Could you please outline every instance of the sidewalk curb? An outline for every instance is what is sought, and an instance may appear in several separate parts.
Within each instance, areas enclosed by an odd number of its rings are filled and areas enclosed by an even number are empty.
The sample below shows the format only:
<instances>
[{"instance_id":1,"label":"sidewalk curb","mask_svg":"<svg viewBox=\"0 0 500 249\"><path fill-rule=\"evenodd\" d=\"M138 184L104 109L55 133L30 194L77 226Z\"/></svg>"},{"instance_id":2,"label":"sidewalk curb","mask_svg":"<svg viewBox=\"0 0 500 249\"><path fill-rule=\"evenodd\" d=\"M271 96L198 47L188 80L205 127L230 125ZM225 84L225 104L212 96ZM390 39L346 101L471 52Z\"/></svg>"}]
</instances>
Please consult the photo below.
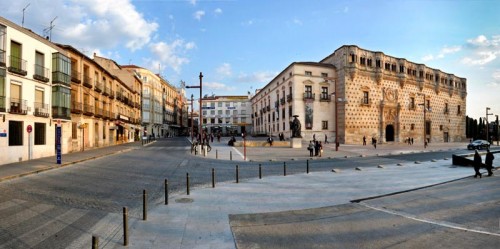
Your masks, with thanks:
<instances>
[{"instance_id":1,"label":"sidewalk curb","mask_svg":"<svg viewBox=\"0 0 500 249\"><path fill-rule=\"evenodd\" d=\"M87 158L83 159L76 160L71 162L64 163L60 165L51 166L44 168L19 174L17 175L5 176L7 177L0 178L0 182L6 181L10 180L27 176L36 174L55 169L57 169L69 166L86 161L92 160L112 155L127 152L135 149L131 148L128 148L130 149L125 149L100 155Z\"/></svg>"}]
</instances>

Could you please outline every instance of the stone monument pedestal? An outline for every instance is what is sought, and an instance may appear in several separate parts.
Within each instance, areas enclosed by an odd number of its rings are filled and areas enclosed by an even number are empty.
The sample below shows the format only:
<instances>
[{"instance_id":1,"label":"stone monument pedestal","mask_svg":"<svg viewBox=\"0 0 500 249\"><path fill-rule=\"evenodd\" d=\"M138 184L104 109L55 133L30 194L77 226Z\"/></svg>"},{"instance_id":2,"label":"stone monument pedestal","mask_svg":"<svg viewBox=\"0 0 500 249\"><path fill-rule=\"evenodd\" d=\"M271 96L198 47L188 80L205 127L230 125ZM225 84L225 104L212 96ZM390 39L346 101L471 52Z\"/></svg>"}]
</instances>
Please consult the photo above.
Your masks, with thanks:
<instances>
[{"instance_id":1,"label":"stone monument pedestal","mask_svg":"<svg viewBox=\"0 0 500 249\"><path fill-rule=\"evenodd\" d=\"M290 147L293 148L302 148L302 138L291 138L291 140Z\"/></svg>"}]
</instances>

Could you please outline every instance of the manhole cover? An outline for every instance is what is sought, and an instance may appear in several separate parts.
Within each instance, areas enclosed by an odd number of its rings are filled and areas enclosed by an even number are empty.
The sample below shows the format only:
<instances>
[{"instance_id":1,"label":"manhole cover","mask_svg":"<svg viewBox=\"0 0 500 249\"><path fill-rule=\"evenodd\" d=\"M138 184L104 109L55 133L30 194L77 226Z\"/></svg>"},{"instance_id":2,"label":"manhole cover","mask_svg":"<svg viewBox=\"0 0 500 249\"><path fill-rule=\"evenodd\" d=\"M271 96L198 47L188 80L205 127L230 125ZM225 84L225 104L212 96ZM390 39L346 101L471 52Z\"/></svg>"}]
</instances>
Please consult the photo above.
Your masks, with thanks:
<instances>
[{"instance_id":1,"label":"manhole cover","mask_svg":"<svg viewBox=\"0 0 500 249\"><path fill-rule=\"evenodd\" d=\"M190 198L178 198L180 199L175 199L175 202L178 203L192 203L194 200Z\"/></svg>"}]
</instances>

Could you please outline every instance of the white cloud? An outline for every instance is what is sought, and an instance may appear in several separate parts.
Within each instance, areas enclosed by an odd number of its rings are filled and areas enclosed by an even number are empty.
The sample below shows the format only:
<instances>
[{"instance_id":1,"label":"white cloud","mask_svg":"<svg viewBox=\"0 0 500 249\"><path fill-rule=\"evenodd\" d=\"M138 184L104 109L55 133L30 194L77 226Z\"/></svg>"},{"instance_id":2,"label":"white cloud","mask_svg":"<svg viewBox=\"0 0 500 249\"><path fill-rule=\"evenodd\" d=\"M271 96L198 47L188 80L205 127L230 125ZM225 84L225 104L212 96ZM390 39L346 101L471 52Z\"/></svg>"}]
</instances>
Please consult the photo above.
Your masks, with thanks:
<instances>
[{"instance_id":1,"label":"white cloud","mask_svg":"<svg viewBox=\"0 0 500 249\"><path fill-rule=\"evenodd\" d=\"M203 16L205 15L205 11L201 10L197 10L199 11L196 11L193 15L194 18L200 21Z\"/></svg>"},{"instance_id":2,"label":"white cloud","mask_svg":"<svg viewBox=\"0 0 500 249\"><path fill-rule=\"evenodd\" d=\"M302 25L303 24L302 21L296 18L294 20L293 18L293 23L298 25Z\"/></svg>"},{"instance_id":3,"label":"white cloud","mask_svg":"<svg viewBox=\"0 0 500 249\"><path fill-rule=\"evenodd\" d=\"M221 66L216 69L216 71L219 75L226 76L231 76L232 74L231 65L228 63L223 63Z\"/></svg>"},{"instance_id":4,"label":"white cloud","mask_svg":"<svg viewBox=\"0 0 500 249\"><path fill-rule=\"evenodd\" d=\"M462 59L462 63L469 65L484 65L496 60L496 59L500 53L500 35L493 35L490 40L484 35L479 35L478 37L471 39L467 40L467 48L469 48L472 53L471 55L467 56Z\"/></svg>"},{"instance_id":5,"label":"white cloud","mask_svg":"<svg viewBox=\"0 0 500 249\"><path fill-rule=\"evenodd\" d=\"M135 7L130 0L103 1L97 0L83 0L79 1L69 0L38 0L32 2L26 12L24 26L43 36L42 30L47 27L52 19L57 16L53 24L55 25L52 31L52 41L59 43L70 44L76 48L89 51L97 48L102 49L112 49L118 46L124 46L133 51L142 48L151 41L152 37L160 25L154 21L147 20ZM25 1L12 1L0 0L0 4L2 7L2 16L14 21L20 20L19 16L23 14L19 10L25 7Z\"/></svg>"},{"instance_id":6,"label":"white cloud","mask_svg":"<svg viewBox=\"0 0 500 249\"><path fill-rule=\"evenodd\" d=\"M197 2L197 0L188 0L191 5L195 6Z\"/></svg>"},{"instance_id":7,"label":"white cloud","mask_svg":"<svg viewBox=\"0 0 500 249\"><path fill-rule=\"evenodd\" d=\"M425 61L429 61L434 60L434 56L432 54L428 54L430 55L427 55L423 57L422 58L421 60L425 62Z\"/></svg>"},{"instance_id":8,"label":"white cloud","mask_svg":"<svg viewBox=\"0 0 500 249\"><path fill-rule=\"evenodd\" d=\"M267 83L273 79L278 73L274 72L256 72L250 75L246 74L243 73L238 76L237 80L238 82L249 83Z\"/></svg>"},{"instance_id":9,"label":"white cloud","mask_svg":"<svg viewBox=\"0 0 500 249\"><path fill-rule=\"evenodd\" d=\"M185 43L182 39L178 39L169 44L165 42L159 42L150 44L150 51L156 58L149 60L150 67L155 68L160 64L164 67L169 67L175 71L180 72L182 65L189 63L189 59L182 56L186 51L192 49L196 47L194 43L192 42Z\"/></svg>"},{"instance_id":10,"label":"white cloud","mask_svg":"<svg viewBox=\"0 0 500 249\"><path fill-rule=\"evenodd\" d=\"M233 91L237 88L229 86L228 86L222 83L216 82L203 82L203 88L214 90L223 91Z\"/></svg>"},{"instance_id":11,"label":"white cloud","mask_svg":"<svg viewBox=\"0 0 500 249\"><path fill-rule=\"evenodd\" d=\"M497 70L493 72L492 76L496 82L497 81L500 82L500 70Z\"/></svg>"},{"instance_id":12,"label":"white cloud","mask_svg":"<svg viewBox=\"0 0 500 249\"><path fill-rule=\"evenodd\" d=\"M214 10L214 12L217 16L218 15L222 14L222 9L218 8Z\"/></svg>"}]
</instances>

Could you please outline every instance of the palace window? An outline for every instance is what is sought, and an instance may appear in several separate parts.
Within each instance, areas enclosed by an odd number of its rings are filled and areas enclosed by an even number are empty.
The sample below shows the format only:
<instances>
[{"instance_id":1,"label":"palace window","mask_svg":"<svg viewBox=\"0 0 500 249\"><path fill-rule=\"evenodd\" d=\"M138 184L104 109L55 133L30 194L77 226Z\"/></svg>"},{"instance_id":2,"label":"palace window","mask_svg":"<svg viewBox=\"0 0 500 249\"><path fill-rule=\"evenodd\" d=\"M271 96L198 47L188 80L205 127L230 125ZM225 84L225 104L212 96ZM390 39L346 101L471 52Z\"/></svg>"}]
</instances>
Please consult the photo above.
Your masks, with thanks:
<instances>
[{"instance_id":1,"label":"palace window","mask_svg":"<svg viewBox=\"0 0 500 249\"><path fill-rule=\"evenodd\" d=\"M324 77L328 77L328 73L321 73L321 76Z\"/></svg>"},{"instance_id":2,"label":"palace window","mask_svg":"<svg viewBox=\"0 0 500 249\"><path fill-rule=\"evenodd\" d=\"M363 91L363 95L362 104L365 105L369 105L369 92L367 91Z\"/></svg>"},{"instance_id":3,"label":"palace window","mask_svg":"<svg viewBox=\"0 0 500 249\"><path fill-rule=\"evenodd\" d=\"M308 76L312 76L312 72L310 71L305 71L305 75Z\"/></svg>"},{"instance_id":4,"label":"palace window","mask_svg":"<svg viewBox=\"0 0 500 249\"><path fill-rule=\"evenodd\" d=\"M448 114L449 110L448 109L448 103L445 103L444 114Z\"/></svg>"},{"instance_id":5,"label":"palace window","mask_svg":"<svg viewBox=\"0 0 500 249\"><path fill-rule=\"evenodd\" d=\"M410 97L409 109L411 110L415 110L415 99L414 97Z\"/></svg>"},{"instance_id":6,"label":"palace window","mask_svg":"<svg viewBox=\"0 0 500 249\"><path fill-rule=\"evenodd\" d=\"M461 113L461 107L459 104L457 107L457 115L460 115Z\"/></svg>"},{"instance_id":7,"label":"palace window","mask_svg":"<svg viewBox=\"0 0 500 249\"><path fill-rule=\"evenodd\" d=\"M366 58L362 57L360 57L360 63L361 65L365 65L366 63Z\"/></svg>"},{"instance_id":8,"label":"palace window","mask_svg":"<svg viewBox=\"0 0 500 249\"><path fill-rule=\"evenodd\" d=\"M411 124L410 126L410 130L414 130L415 128L415 124Z\"/></svg>"},{"instance_id":9,"label":"palace window","mask_svg":"<svg viewBox=\"0 0 500 249\"><path fill-rule=\"evenodd\" d=\"M381 60L378 60L377 58L376 62L376 66L377 68L381 68Z\"/></svg>"},{"instance_id":10,"label":"palace window","mask_svg":"<svg viewBox=\"0 0 500 249\"><path fill-rule=\"evenodd\" d=\"M372 59L367 59L367 65L370 67L372 67Z\"/></svg>"},{"instance_id":11,"label":"palace window","mask_svg":"<svg viewBox=\"0 0 500 249\"><path fill-rule=\"evenodd\" d=\"M328 121L322 121L322 128L323 130L327 130L328 128Z\"/></svg>"}]
</instances>

